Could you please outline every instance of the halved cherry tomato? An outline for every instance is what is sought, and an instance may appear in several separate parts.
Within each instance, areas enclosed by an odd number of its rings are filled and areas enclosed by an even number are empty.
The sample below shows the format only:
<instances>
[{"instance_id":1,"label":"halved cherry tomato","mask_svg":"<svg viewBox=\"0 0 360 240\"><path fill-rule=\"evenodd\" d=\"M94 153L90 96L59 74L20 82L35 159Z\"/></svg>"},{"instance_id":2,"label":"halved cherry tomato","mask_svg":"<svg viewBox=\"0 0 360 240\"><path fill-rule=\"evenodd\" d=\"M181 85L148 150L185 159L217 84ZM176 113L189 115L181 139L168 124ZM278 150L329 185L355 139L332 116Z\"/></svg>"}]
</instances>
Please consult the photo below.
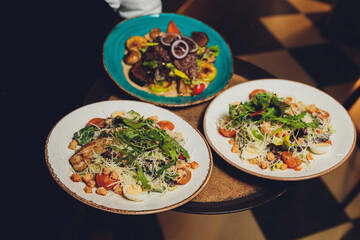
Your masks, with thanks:
<instances>
[{"instance_id":1,"label":"halved cherry tomato","mask_svg":"<svg viewBox=\"0 0 360 240\"><path fill-rule=\"evenodd\" d=\"M299 157L293 157L293 153L288 151L284 151L281 156L283 161L284 161L286 165L287 164L289 168L296 168L302 164L302 163Z\"/></svg>"},{"instance_id":2,"label":"halved cherry tomato","mask_svg":"<svg viewBox=\"0 0 360 240\"><path fill-rule=\"evenodd\" d=\"M100 128L106 127L105 126L105 120L101 118L94 118L92 119L88 122L86 126L90 126L95 125L99 127Z\"/></svg>"},{"instance_id":3,"label":"halved cherry tomato","mask_svg":"<svg viewBox=\"0 0 360 240\"><path fill-rule=\"evenodd\" d=\"M175 33L180 34L180 31L176 25L173 20L171 20L168 25L166 33Z\"/></svg>"},{"instance_id":4,"label":"halved cherry tomato","mask_svg":"<svg viewBox=\"0 0 360 240\"><path fill-rule=\"evenodd\" d=\"M226 137L230 138L235 136L236 132L235 130L226 130L225 128L219 127L218 132L219 130L219 133L225 137Z\"/></svg>"},{"instance_id":5,"label":"halved cherry tomato","mask_svg":"<svg viewBox=\"0 0 360 240\"><path fill-rule=\"evenodd\" d=\"M172 122L165 120L161 121L157 122L157 123L160 127L163 131L165 128L166 128L170 130L171 131L175 128L174 124Z\"/></svg>"},{"instance_id":6,"label":"halved cherry tomato","mask_svg":"<svg viewBox=\"0 0 360 240\"><path fill-rule=\"evenodd\" d=\"M192 95L197 95L204 91L205 87L205 84L197 84L199 85L195 85L193 89Z\"/></svg>"},{"instance_id":7,"label":"halved cherry tomato","mask_svg":"<svg viewBox=\"0 0 360 240\"><path fill-rule=\"evenodd\" d=\"M192 174L191 176L191 171L187 169L185 169L185 173L182 178L176 181L177 183L182 185L185 184L190 181Z\"/></svg>"},{"instance_id":8,"label":"halved cherry tomato","mask_svg":"<svg viewBox=\"0 0 360 240\"><path fill-rule=\"evenodd\" d=\"M117 184L112 184L118 181L113 179L112 179L108 176L110 175L102 174L96 174L96 182L98 186L103 187L108 190L112 189Z\"/></svg>"},{"instance_id":9,"label":"halved cherry tomato","mask_svg":"<svg viewBox=\"0 0 360 240\"><path fill-rule=\"evenodd\" d=\"M251 100L254 96L255 95L259 93L265 93L266 91L262 89L256 89L251 92L249 97L250 99Z\"/></svg>"}]
</instances>

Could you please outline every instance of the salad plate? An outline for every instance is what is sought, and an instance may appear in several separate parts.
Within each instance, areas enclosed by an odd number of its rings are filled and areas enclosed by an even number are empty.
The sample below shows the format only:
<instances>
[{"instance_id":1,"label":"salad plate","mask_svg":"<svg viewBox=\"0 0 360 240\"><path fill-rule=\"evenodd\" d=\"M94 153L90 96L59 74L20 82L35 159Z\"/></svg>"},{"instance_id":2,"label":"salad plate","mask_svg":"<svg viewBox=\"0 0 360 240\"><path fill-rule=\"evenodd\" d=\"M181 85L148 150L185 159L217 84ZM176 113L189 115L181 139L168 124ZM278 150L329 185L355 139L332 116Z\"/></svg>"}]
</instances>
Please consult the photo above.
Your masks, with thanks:
<instances>
[{"instance_id":1,"label":"salad plate","mask_svg":"<svg viewBox=\"0 0 360 240\"><path fill-rule=\"evenodd\" d=\"M247 173L260 177L274 180L289 181L295 181L309 179L318 177L333 171L348 159L355 147L356 131L353 123L346 109L335 99L319 89L294 81L278 79L264 79L262 80L255 80L239 84L226 90L214 99L209 105L205 113L203 125L205 136L212 148L227 162L233 166ZM274 93L283 98L290 97L309 105L314 104L320 109L324 110L330 115L331 129L332 133L330 137L331 148L326 154L312 154L313 158L310 165L305 165L302 169L288 168L286 170L265 168L263 169L245 158L240 157L243 151L241 148L238 155L234 153L228 137L224 137L219 130L219 120L229 115L229 106L249 101L249 94L256 89L262 89L268 92ZM254 113L253 116L260 113Z\"/></svg>"},{"instance_id":2,"label":"salad plate","mask_svg":"<svg viewBox=\"0 0 360 240\"><path fill-rule=\"evenodd\" d=\"M116 85L129 94L143 101L163 106L174 107L187 106L196 104L207 101L213 98L226 88L232 75L233 69L232 55L229 47L220 34L210 27L203 23L195 19L182 15L167 13L161 13L132 18L121 22L112 29L105 41L103 47L103 65L109 76L114 81ZM147 92L136 87L125 75L126 70L122 63L126 49L126 43L129 38L133 36L144 36L151 30L158 27L162 32L166 32L167 27L170 21L174 21L181 32L186 36L190 36L194 31L207 33L209 39L208 46L218 46L220 52L216 58L214 65L217 69L217 73L215 78L204 91L197 95L191 96L182 96L168 97Z\"/></svg>"},{"instance_id":3,"label":"salad plate","mask_svg":"<svg viewBox=\"0 0 360 240\"><path fill-rule=\"evenodd\" d=\"M45 147L45 153L46 163L52 176L62 189L75 198L93 207L114 213L135 215L156 213L169 210L180 206L186 203L195 197L205 186L209 179L213 167L211 151L205 139L198 130L182 118L168 110L162 108L151 104L137 101L117 100L93 103L75 110L64 117L56 124L48 135ZM165 193L150 192L144 201L133 201L109 191L105 197L94 192L89 194L84 191L85 182L73 182L71 178L73 170L69 160L73 155L75 151L68 148L69 144L72 140L75 132L84 127L89 121L89 119L100 118L106 119L118 111L130 112L135 111L145 118L157 115L159 119L170 121L175 127L174 131L181 133L185 143L184 147L190 156L190 159L197 162L199 167L192 171L191 178L189 182L183 185L178 185L176 189Z\"/></svg>"}]
</instances>

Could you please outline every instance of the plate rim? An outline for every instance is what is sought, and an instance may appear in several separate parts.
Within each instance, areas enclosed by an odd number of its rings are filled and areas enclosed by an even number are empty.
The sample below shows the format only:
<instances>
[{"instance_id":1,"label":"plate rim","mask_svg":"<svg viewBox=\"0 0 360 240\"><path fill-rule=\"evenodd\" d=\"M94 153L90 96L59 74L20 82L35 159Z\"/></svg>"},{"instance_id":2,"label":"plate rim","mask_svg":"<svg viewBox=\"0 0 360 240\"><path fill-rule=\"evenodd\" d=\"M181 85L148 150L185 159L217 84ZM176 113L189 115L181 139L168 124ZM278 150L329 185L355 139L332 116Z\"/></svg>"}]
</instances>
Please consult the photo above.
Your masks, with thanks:
<instances>
[{"instance_id":1,"label":"plate rim","mask_svg":"<svg viewBox=\"0 0 360 240\"><path fill-rule=\"evenodd\" d=\"M229 88L225 91L220 94L225 94L229 90L240 85L250 83L250 82L265 81L263 80L270 81L275 80L280 81L289 82L306 86L307 87L313 88L323 93L334 100L346 111L349 116L352 126L354 134L354 137L351 148L343 159L333 166L325 170L318 173L313 174L299 177L285 177L271 176L264 174L256 172L238 165L229 159L216 148L208 135L206 127L206 121L208 112L210 108L216 99L216 98L209 104L206 110L204 115L203 122L204 134L209 144L216 153L224 160L234 167L249 174L259 177L272 180L283 181L295 181L306 180L316 178L324 175L329 173L333 171L340 166L350 157L354 150L356 143L357 136L357 132L353 120L350 116L345 108L340 102L330 95L322 90L310 85L292 80L284 79L272 78L259 79L248 81L237 84Z\"/></svg>"},{"instance_id":2,"label":"plate rim","mask_svg":"<svg viewBox=\"0 0 360 240\"><path fill-rule=\"evenodd\" d=\"M105 206L104 204L100 204L82 197L73 191L60 180L52 166L49 159L48 148L49 140L54 130L60 122L74 112L82 108L86 108L87 106L94 105L101 103L112 102L134 102L153 105L152 104L139 101L129 100L113 100L109 101L101 101L85 105L82 106L73 110L64 116L58 121L54 125L48 135L45 142L45 161L51 175L59 186L66 192L73 197L78 200L86 204L95 208L109 212L120 214L133 215L141 215L158 213L170 210L178 207L183 205L191 200L199 194L204 188L207 184L210 178L211 174L213 170L213 158L210 146L205 138L197 128L192 125L189 121L185 119L181 116L167 109L154 105L153 106L167 111L174 114L179 117L195 130L199 134L203 140L207 148L210 160L209 165L205 179L202 182L199 188L189 196L183 200L175 203L171 205L160 208L145 210L127 210L109 207Z\"/></svg>"},{"instance_id":3,"label":"plate rim","mask_svg":"<svg viewBox=\"0 0 360 240\"><path fill-rule=\"evenodd\" d=\"M207 24L197 19L181 14L163 12L163 13L152 14L148 14L131 18L125 19L121 21L117 24L110 30L103 43L102 52L102 60L103 66L107 74L114 83L121 89L133 97L145 102L153 104L158 106L171 107L183 107L195 105L205 102L209 101L217 96L222 92L228 88L230 81L233 76L234 72L234 64L232 52L230 46L227 42L218 31L211 27ZM220 90L207 98L187 103L172 104L156 102L146 99L131 92L120 85L113 77L106 66L104 53L105 45L110 35L117 26L129 20L139 18L159 15L171 15L180 16L192 19L197 21L207 26L217 33L222 39L228 48L230 53L231 65L231 69L229 78L225 86Z\"/></svg>"}]
</instances>

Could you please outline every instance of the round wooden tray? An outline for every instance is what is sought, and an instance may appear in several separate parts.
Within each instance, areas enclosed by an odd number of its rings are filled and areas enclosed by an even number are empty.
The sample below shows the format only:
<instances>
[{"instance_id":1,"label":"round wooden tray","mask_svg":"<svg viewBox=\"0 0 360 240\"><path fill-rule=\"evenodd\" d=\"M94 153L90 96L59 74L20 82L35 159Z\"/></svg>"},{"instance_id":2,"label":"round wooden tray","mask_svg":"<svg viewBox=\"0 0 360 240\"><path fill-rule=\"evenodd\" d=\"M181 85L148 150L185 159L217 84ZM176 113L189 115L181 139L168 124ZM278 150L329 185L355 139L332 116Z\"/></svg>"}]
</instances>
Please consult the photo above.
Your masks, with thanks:
<instances>
[{"instance_id":1,"label":"round wooden tray","mask_svg":"<svg viewBox=\"0 0 360 240\"><path fill-rule=\"evenodd\" d=\"M188 213L209 214L218 214L238 212L246 210L265 203L283 194L290 186L292 182L275 181L264 179L248 174L237 169L226 162L214 151L212 151L214 163L213 171L208 183L202 191L191 201L175 210ZM103 77L96 82L89 92L83 104L87 104L99 101L124 99L129 100L137 100L117 87L108 77ZM274 78L274 76L260 68L247 62L235 58L234 65L234 73L229 83L228 87L250 80L264 78ZM210 101L187 107L167 108L188 120L192 125L196 127L203 133L203 116Z\"/></svg>"}]
</instances>

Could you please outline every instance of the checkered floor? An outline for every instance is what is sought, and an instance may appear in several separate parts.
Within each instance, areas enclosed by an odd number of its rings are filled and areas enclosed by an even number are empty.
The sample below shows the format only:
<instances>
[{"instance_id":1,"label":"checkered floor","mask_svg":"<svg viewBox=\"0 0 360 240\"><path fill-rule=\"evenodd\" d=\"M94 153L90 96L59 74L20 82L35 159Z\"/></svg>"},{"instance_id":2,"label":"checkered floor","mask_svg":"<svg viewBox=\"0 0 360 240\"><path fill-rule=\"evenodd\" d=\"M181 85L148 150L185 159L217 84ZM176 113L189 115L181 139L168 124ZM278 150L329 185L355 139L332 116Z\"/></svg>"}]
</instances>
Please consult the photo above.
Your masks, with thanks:
<instances>
[{"instance_id":1,"label":"checkered floor","mask_svg":"<svg viewBox=\"0 0 360 240\"><path fill-rule=\"evenodd\" d=\"M276 0L262 1L258 0L232 1L222 1L222 5L216 5L216 14L215 8L209 7L200 13L195 11L207 2L211 7L216 1L185 1L186 8L179 8L180 13L195 17L209 24L220 32L228 42L236 58L248 61L270 72L278 78L299 81L320 88L342 102L348 97L345 93L349 92L354 86L359 77L360 56L359 49L345 44L336 43L324 37L321 31L335 1L292 0ZM342 166L333 172L320 178L297 183L294 188L278 199L249 211L219 216L203 216L179 213L174 211L158 214L158 219L165 239L304 239L308 240L319 239L360 239L360 195L345 208L340 205L344 199L360 178L360 152L358 146L349 160ZM166 12L167 6L165 0L164 6Z\"/></svg>"}]
</instances>

